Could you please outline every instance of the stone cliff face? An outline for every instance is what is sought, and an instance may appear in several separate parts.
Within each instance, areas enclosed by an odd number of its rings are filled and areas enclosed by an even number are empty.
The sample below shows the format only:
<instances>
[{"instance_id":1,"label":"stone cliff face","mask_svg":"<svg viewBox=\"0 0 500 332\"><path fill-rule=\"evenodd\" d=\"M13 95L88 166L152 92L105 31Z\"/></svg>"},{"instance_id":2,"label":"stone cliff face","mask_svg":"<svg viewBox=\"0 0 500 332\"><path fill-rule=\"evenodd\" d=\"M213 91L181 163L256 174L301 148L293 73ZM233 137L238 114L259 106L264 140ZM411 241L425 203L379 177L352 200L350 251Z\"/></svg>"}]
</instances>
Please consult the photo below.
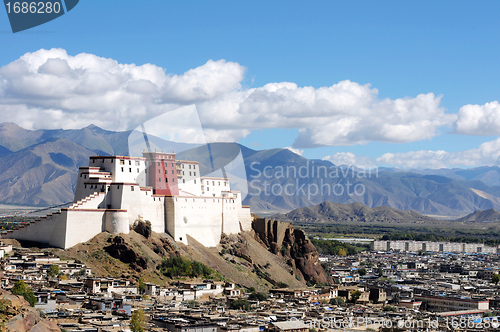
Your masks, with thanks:
<instances>
[{"instance_id":1,"label":"stone cliff face","mask_svg":"<svg viewBox=\"0 0 500 332\"><path fill-rule=\"evenodd\" d=\"M294 228L291 224L275 220L258 218L253 220L252 227L256 234L256 239L261 241L272 253L283 256L289 265L295 270L296 274L300 276L306 281L314 284L321 283L333 283L332 279L323 269L319 261L319 255L315 247L307 237L303 230Z\"/></svg>"}]
</instances>

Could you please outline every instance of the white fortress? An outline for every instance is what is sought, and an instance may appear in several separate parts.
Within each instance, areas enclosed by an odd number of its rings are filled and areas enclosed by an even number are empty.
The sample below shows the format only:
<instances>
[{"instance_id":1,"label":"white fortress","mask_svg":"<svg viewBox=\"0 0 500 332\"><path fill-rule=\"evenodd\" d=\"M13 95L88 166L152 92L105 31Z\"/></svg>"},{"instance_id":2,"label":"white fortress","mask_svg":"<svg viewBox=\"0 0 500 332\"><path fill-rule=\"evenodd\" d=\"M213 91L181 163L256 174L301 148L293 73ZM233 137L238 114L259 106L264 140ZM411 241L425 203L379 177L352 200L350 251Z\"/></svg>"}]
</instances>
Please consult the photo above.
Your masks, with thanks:
<instances>
[{"instance_id":1,"label":"white fortress","mask_svg":"<svg viewBox=\"0 0 500 332\"><path fill-rule=\"evenodd\" d=\"M234 234L251 229L251 214L248 206L242 206L242 198L240 192L231 190L228 178L201 177L199 162L176 160L175 153L144 152L142 157L114 156L90 156L89 167L80 167L73 204L13 231L9 231L2 237L44 243L65 249L89 240L101 232L107 231L112 234L129 233L130 226L138 220L150 221L153 231L160 233L168 233L177 241L188 244L188 235L207 247L216 246L220 241L222 233Z\"/></svg>"}]
</instances>

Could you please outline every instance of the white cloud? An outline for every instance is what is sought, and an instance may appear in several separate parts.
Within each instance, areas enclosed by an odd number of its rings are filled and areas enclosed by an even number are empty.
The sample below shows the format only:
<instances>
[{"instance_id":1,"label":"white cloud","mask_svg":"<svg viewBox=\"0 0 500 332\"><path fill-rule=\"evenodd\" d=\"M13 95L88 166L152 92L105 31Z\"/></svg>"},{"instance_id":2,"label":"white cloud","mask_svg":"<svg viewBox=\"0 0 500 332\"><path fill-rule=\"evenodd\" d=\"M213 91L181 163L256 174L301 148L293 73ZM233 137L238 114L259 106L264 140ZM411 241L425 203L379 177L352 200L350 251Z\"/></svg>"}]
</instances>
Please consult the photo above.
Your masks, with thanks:
<instances>
[{"instance_id":1,"label":"white cloud","mask_svg":"<svg viewBox=\"0 0 500 332\"><path fill-rule=\"evenodd\" d=\"M494 101L483 105L466 105L461 107L457 115L457 119L454 125L454 131L459 134L483 136L492 135L500 135L500 105L498 101Z\"/></svg>"},{"instance_id":2,"label":"white cloud","mask_svg":"<svg viewBox=\"0 0 500 332\"><path fill-rule=\"evenodd\" d=\"M304 150L296 149L290 146L289 147L285 147L285 149L287 149L296 154L300 156L302 156L304 152Z\"/></svg>"},{"instance_id":3,"label":"white cloud","mask_svg":"<svg viewBox=\"0 0 500 332\"><path fill-rule=\"evenodd\" d=\"M362 168L371 168L376 167L375 161L371 158L364 156L358 156L353 153L349 152L340 152L333 155L324 157L323 160L327 160L338 166L345 165L351 166L352 165Z\"/></svg>"},{"instance_id":4,"label":"white cloud","mask_svg":"<svg viewBox=\"0 0 500 332\"><path fill-rule=\"evenodd\" d=\"M414 98L388 99L378 99L378 89L346 80L328 87L299 87L292 82L271 83L255 88L243 88L241 84L246 69L240 64L223 60L210 61L181 75L167 74L163 68L150 64L138 66L133 64L121 64L114 60L83 53L72 57L60 48L29 53L0 69L0 109L3 121L11 121L29 129L48 128L80 128L92 123L109 130L125 130L134 128L141 123L182 105L196 104L201 122L208 140L236 141L253 131L265 128L292 128L300 130L293 147L297 149L319 146L364 144L373 141L400 143L429 139L435 136L441 126L452 124L456 115L446 114L440 105L440 97L431 93L418 95Z\"/></svg>"},{"instance_id":5,"label":"white cloud","mask_svg":"<svg viewBox=\"0 0 500 332\"><path fill-rule=\"evenodd\" d=\"M459 166L463 166L467 167L489 165L489 166L500 165L500 137L498 139L481 144L478 148L468 150L451 152L441 150L437 151L430 151L425 150L402 153L387 153L376 159L377 163L409 169L412 168L422 168L435 169Z\"/></svg>"},{"instance_id":6,"label":"white cloud","mask_svg":"<svg viewBox=\"0 0 500 332\"><path fill-rule=\"evenodd\" d=\"M0 109L3 121L11 121L29 129L48 128L80 128L93 123L106 129L117 130L131 129L146 120L175 108L184 103L192 103L215 98L219 95L239 88L244 75L244 68L238 64L222 60L209 62L182 75L167 75L163 69L151 64L137 66L133 64L120 64L114 60L83 53L72 57L60 48L29 53L0 69Z\"/></svg>"}]
</instances>

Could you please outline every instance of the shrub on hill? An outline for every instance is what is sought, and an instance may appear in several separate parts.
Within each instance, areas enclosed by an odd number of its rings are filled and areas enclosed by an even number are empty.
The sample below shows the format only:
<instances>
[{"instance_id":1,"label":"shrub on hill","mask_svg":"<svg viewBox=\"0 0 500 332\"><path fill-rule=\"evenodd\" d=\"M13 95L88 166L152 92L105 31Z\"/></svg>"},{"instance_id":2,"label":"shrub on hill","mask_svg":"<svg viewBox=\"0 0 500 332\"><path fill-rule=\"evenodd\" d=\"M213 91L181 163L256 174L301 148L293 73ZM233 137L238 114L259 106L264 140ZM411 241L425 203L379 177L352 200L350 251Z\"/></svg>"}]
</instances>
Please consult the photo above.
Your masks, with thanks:
<instances>
[{"instance_id":1,"label":"shrub on hill","mask_svg":"<svg viewBox=\"0 0 500 332\"><path fill-rule=\"evenodd\" d=\"M164 275L170 278L181 276L194 277L207 277L211 276L214 271L207 266L199 262L186 259L182 257L170 257L157 266L157 269Z\"/></svg>"}]
</instances>

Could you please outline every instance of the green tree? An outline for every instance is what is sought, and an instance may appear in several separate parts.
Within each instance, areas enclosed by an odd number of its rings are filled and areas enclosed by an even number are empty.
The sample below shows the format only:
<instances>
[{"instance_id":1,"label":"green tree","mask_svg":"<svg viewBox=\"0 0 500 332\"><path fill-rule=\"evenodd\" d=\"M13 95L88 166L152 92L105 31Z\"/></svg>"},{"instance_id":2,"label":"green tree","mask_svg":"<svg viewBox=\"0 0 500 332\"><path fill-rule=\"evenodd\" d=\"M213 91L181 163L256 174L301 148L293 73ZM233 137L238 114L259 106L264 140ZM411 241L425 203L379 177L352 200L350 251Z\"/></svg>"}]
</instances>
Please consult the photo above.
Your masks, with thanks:
<instances>
[{"instance_id":1,"label":"green tree","mask_svg":"<svg viewBox=\"0 0 500 332\"><path fill-rule=\"evenodd\" d=\"M243 299L238 299L231 302L230 307L232 309L242 309L248 311L249 311L251 307L249 302L247 300Z\"/></svg>"},{"instance_id":2,"label":"green tree","mask_svg":"<svg viewBox=\"0 0 500 332\"><path fill-rule=\"evenodd\" d=\"M138 309L133 312L131 317L130 328L132 332L144 332L146 329L146 318L144 313L142 309Z\"/></svg>"},{"instance_id":3,"label":"green tree","mask_svg":"<svg viewBox=\"0 0 500 332\"><path fill-rule=\"evenodd\" d=\"M16 281L11 291L13 293L11 294L23 296L26 301L33 307L37 301L37 299L34 294L32 290L28 288L24 282L24 281L20 280Z\"/></svg>"},{"instance_id":4,"label":"green tree","mask_svg":"<svg viewBox=\"0 0 500 332\"><path fill-rule=\"evenodd\" d=\"M356 291L352 291L350 294L350 302L354 304L356 304L357 301L361 295L362 294L361 291L357 290Z\"/></svg>"},{"instance_id":5,"label":"green tree","mask_svg":"<svg viewBox=\"0 0 500 332\"><path fill-rule=\"evenodd\" d=\"M55 265L51 265L47 271L47 274L51 277L53 278L59 275L60 271L60 270L59 266L54 264Z\"/></svg>"},{"instance_id":6,"label":"green tree","mask_svg":"<svg viewBox=\"0 0 500 332\"><path fill-rule=\"evenodd\" d=\"M381 277L384 275L384 272L382 268L380 266L377 270L377 274L380 278Z\"/></svg>"},{"instance_id":7,"label":"green tree","mask_svg":"<svg viewBox=\"0 0 500 332\"><path fill-rule=\"evenodd\" d=\"M495 283L496 286L500 281L500 274L496 273L492 276L492 282Z\"/></svg>"},{"instance_id":8,"label":"green tree","mask_svg":"<svg viewBox=\"0 0 500 332\"><path fill-rule=\"evenodd\" d=\"M345 306L345 302L343 298L339 297L335 297L337 298L330 299L329 303L330 305Z\"/></svg>"},{"instance_id":9,"label":"green tree","mask_svg":"<svg viewBox=\"0 0 500 332\"><path fill-rule=\"evenodd\" d=\"M262 292L253 292L249 295L249 299L252 300L254 300L263 301L268 299L268 295L266 293Z\"/></svg>"},{"instance_id":10,"label":"green tree","mask_svg":"<svg viewBox=\"0 0 500 332\"><path fill-rule=\"evenodd\" d=\"M365 276L367 274L367 270L364 268L360 268L358 271L359 275L361 276Z\"/></svg>"},{"instance_id":11,"label":"green tree","mask_svg":"<svg viewBox=\"0 0 500 332\"><path fill-rule=\"evenodd\" d=\"M138 289L141 294L143 294L145 292L145 288L146 288L145 284L142 278L139 278L138 283Z\"/></svg>"},{"instance_id":12,"label":"green tree","mask_svg":"<svg viewBox=\"0 0 500 332\"><path fill-rule=\"evenodd\" d=\"M388 311L395 312L397 311L396 307L388 305L387 305L383 307L383 311Z\"/></svg>"}]
</instances>

